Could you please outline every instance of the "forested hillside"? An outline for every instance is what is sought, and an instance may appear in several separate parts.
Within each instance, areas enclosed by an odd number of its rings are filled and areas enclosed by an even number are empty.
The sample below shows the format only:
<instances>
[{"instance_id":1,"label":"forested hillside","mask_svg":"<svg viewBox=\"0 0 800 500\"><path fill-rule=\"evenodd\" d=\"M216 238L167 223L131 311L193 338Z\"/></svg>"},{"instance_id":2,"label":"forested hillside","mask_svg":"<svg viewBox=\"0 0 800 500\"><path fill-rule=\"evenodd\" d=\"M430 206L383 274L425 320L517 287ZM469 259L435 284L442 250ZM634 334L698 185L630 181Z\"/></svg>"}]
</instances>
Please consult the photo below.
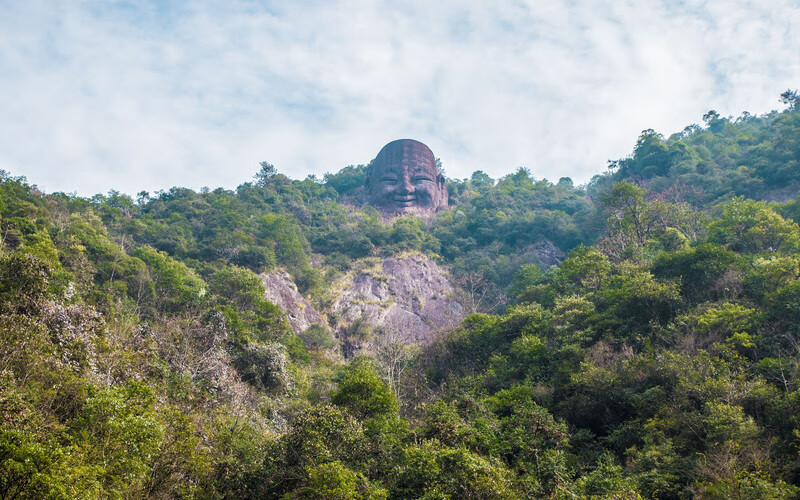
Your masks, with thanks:
<instances>
[{"instance_id":1,"label":"forested hillside","mask_svg":"<svg viewBox=\"0 0 800 500\"><path fill-rule=\"evenodd\" d=\"M794 498L800 495L800 292L800 169L800 106L796 92L787 91L785 111L727 119L710 110L703 121L667 138L651 130L643 131L629 157L614 161L585 187L521 168L495 181L480 170L467 179L447 179L451 207L432 218L382 218L375 209L358 203L366 165L350 166L319 179L291 180L267 163L237 190L176 188L132 197L115 191L90 198L45 192L12 173L0 172L0 498L454 498ZM425 254L445 268L471 316L423 347L383 340L353 356L324 324L294 334L279 307L266 300L260 273L285 269L308 301L323 312L333 302L331 283L376 257ZM380 337L367 323L351 326L363 340Z\"/></svg>"},{"instance_id":2,"label":"forested hillside","mask_svg":"<svg viewBox=\"0 0 800 500\"><path fill-rule=\"evenodd\" d=\"M713 109L703 116L704 127L694 124L666 139L654 130L645 130L639 138L630 157L611 162L609 167L615 174L595 179L598 185L607 185L622 180L635 180L646 185L653 191L666 192L704 206L712 205L727 197L736 195L752 198L784 201L795 197L800 187L800 175L797 162L800 151L800 140L797 134L799 127L800 96L794 90L781 94L781 100L790 107L787 113L772 112L758 117L745 112L738 117L722 117Z\"/></svg>"}]
</instances>

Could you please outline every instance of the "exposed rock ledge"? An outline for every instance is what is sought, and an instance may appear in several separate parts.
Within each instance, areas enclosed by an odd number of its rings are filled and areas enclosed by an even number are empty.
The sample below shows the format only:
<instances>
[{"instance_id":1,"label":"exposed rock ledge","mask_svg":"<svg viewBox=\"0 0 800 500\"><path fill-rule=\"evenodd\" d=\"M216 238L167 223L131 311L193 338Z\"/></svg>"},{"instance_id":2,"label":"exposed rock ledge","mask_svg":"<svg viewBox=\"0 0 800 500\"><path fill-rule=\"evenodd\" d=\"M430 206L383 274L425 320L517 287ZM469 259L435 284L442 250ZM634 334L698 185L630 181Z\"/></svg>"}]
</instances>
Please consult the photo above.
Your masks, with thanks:
<instances>
[{"instance_id":1,"label":"exposed rock ledge","mask_svg":"<svg viewBox=\"0 0 800 500\"><path fill-rule=\"evenodd\" d=\"M423 344L431 341L436 331L457 326L465 316L464 308L454 298L454 289L448 280L445 273L436 263L421 255L390 257L376 262L371 268L357 272L349 273L333 285L338 295L327 314L336 319L336 334L340 337L349 325L361 318L373 330L380 330L386 336L403 343ZM323 316L300 294L288 273L280 271L261 275L266 290L265 297L286 311L289 323L296 333L301 333L314 323L329 327Z\"/></svg>"},{"instance_id":2,"label":"exposed rock ledge","mask_svg":"<svg viewBox=\"0 0 800 500\"><path fill-rule=\"evenodd\" d=\"M280 307L286 312L289 323L295 333L301 333L313 324L321 324L327 328L325 320L298 291L296 285L289 274L284 271L277 271L267 274L260 274L265 290L265 298Z\"/></svg>"},{"instance_id":3,"label":"exposed rock ledge","mask_svg":"<svg viewBox=\"0 0 800 500\"><path fill-rule=\"evenodd\" d=\"M543 239L525 248L523 255L536 265L545 270L553 266L559 265L565 259L565 254L548 239Z\"/></svg>"},{"instance_id":4,"label":"exposed rock ledge","mask_svg":"<svg viewBox=\"0 0 800 500\"><path fill-rule=\"evenodd\" d=\"M434 333L439 330L454 327L465 317L464 308L454 299L454 290L443 271L436 263L421 255L400 258L392 257L384 259L372 269L358 273L343 283L342 291L332 307L332 312L338 316L340 324L347 325L361 318L372 327L383 331L383 335L403 343L423 344L431 341ZM342 333L344 326L337 328L338 335Z\"/></svg>"}]
</instances>

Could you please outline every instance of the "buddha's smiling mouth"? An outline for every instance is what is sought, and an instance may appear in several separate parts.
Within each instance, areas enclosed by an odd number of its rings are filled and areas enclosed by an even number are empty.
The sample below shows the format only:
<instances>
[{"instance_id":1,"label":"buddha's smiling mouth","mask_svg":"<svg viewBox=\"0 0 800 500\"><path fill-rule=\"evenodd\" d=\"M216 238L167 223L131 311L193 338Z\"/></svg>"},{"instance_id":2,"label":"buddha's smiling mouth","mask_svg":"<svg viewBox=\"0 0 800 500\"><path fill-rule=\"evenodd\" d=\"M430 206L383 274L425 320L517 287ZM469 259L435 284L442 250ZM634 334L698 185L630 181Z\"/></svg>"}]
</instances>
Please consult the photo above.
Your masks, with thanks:
<instances>
[{"instance_id":1,"label":"buddha's smiling mouth","mask_svg":"<svg viewBox=\"0 0 800 500\"><path fill-rule=\"evenodd\" d=\"M398 204L405 205L414 203L416 200L416 196L396 196L392 199Z\"/></svg>"}]
</instances>

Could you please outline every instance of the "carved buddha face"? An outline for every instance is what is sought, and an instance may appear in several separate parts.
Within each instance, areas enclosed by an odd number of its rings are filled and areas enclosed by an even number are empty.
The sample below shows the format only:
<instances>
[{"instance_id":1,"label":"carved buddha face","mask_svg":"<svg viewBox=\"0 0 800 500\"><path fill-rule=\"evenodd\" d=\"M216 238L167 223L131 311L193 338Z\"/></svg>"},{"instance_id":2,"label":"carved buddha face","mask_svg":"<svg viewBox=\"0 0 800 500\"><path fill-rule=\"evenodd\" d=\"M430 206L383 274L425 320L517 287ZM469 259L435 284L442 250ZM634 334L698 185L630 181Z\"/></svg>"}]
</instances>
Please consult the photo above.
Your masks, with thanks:
<instances>
[{"instance_id":1,"label":"carved buddha face","mask_svg":"<svg viewBox=\"0 0 800 500\"><path fill-rule=\"evenodd\" d=\"M447 207L448 199L444 177L439 173L433 153L426 145L414 140L402 139L386 144L378 154L368 172L365 183L369 196L369 203L385 213L433 213L442 208Z\"/></svg>"}]
</instances>

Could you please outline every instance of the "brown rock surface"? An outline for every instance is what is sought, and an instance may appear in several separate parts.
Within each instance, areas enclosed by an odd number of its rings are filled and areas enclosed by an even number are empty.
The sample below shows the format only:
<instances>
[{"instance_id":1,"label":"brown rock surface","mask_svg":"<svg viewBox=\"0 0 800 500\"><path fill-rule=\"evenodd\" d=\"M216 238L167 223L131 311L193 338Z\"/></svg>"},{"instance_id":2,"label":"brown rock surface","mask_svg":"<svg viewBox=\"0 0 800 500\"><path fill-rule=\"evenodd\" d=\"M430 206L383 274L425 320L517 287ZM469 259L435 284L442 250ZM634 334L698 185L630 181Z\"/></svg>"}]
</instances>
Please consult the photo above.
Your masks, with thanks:
<instances>
[{"instance_id":1,"label":"brown rock surface","mask_svg":"<svg viewBox=\"0 0 800 500\"><path fill-rule=\"evenodd\" d=\"M301 333L313 324L321 324L327 327L325 320L298 291L296 285L289 274L284 271L278 271L267 274L260 274L265 288L265 298L282 308L286 313L291 327L295 333Z\"/></svg>"},{"instance_id":2,"label":"brown rock surface","mask_svg":"<svg viewBox=\"0 0 800 500\"><path fill-rule=\"evenodd\" d=\"M434 262L421 254L402 257L391 257L381 260L375 258L375 264L370 268L350 273L334 284L336 298L327 314L337 319L336 333L341 337L348 327L357 320L363 320L370 330L395 341L410 344L423 344L431 341L437 331L457 326L466 315L464 308L454 299L455 291L444 271ZM290 275L283 270L261 275L265 290L265 298L283 309L294 332L300 334L313 324L320 324L328 328L327 320L299 292Z\"/></svg>"},{"instance_id":3,"label":"brown rock surface","mask_svg":"<svg viewBox=\"0 0 800 500\"><path fill-rule=\"evenodd\" d=\"M422 344L431 341L436 331L456 326L465 316L464 308L454 299L454 290L444 272L436 263L421 255L386 258L371 270L359 272L346 280L342 291L332 308L332 312L338 316L340 325L337 332L341 335L346 325L361 318L374 329L382 330L383 334L408 344Z\"/></svg>"},{"instance_id":4,"label":"brown rock surface","mask_svg":"<svg viewBox=\"0 0 800 500\"><path fill-rule=\"evenodd\" d=\"M544 269L559 265L565 259L565 254L548 239L543 239L526 248L524 254L529 257L532 262Z\"/></svg>"}]
</instances>

